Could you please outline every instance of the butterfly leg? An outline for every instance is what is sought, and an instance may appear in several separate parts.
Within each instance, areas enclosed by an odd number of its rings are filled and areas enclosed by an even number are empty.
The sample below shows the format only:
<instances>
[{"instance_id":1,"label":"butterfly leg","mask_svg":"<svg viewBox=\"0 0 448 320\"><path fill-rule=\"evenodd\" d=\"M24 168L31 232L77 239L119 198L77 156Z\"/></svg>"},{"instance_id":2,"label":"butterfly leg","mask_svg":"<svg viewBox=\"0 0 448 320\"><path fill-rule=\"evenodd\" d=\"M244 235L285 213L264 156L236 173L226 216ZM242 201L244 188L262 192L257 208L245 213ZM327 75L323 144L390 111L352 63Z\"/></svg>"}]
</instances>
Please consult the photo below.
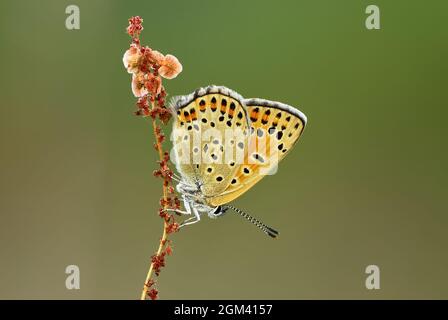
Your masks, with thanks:
<instances>
[{"instance_id":1,"label":"butterfly leg","mask_svg":"<svg viewBox=\"0 0 448 320\"><path fill-rule=\"evenodd\" d=\"M192 212L185 211L178 209L165 209L165 211L171 212L175 212L176 214L183 215L190 215L191 213Z\"/></svg>"},{"instance_id":2,"label":"butterfly leg","mask_svg":"<svg viewBox=\"0 0 448 320\"><path fill-rule=\"evenodd\" d=\"M185 211L184 211L177 209L166 209L166 211L174 212L183 215L191 215L191 208L189 203L187 199L183 195L183 199Z\"/></svg>"},{"instance_id":3,"label":"butterfly leg","mask_svg":"<svg viewBox=\"0 0 448 320\"><path fill-rule=\"evenodd\" d=\"M200 221L200 215L197 209L193 206L192 205L192 210L194 214L194 216L190 218L189 218L181 223L179 227L180 228L184 226L190 225Z\"/></svg>"}]
</instances>

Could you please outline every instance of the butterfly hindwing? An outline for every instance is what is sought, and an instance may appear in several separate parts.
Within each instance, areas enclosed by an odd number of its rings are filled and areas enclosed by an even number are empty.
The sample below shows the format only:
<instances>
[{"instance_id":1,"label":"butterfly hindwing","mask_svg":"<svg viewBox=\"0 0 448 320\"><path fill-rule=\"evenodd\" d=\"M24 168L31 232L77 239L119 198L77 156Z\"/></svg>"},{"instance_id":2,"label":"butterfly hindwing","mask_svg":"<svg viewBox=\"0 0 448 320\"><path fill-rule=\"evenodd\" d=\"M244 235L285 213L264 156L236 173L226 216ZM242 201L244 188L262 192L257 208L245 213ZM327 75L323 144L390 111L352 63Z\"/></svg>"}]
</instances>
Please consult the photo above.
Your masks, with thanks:
<instances>
[{"instance_id":1,"label":"butterfly hindwing","mask_svg":"<svg viewBox=\"0 0 448 320\"><path fill-rule=\"evenodd\" d=\"M306 117L298 110L290 106L281 103L260 99L248 99L243 101L246 108L249 119L249 134L244 163L238 165L234 175L231 179L231 182L227 187L220 195L210 199L210 203L215 206L227 203L238 197L249 189L259 181L279 163L298 140L303 131L306 124Z\"/></svg>"}]
</instances>

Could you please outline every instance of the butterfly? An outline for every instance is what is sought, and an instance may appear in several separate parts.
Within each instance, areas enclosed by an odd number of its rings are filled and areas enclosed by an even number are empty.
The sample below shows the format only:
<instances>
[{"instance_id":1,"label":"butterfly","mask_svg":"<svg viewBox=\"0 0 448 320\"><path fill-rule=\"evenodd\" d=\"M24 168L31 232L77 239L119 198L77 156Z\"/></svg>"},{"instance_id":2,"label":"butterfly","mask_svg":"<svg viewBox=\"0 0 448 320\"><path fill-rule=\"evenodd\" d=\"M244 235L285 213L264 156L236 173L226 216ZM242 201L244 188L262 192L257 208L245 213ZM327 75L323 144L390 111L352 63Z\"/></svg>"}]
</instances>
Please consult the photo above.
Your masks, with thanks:
<instances>
[{"instance_id":1,"label":"butterfly","mask_svg":"<svg viewBox=\"0 0 448 320\"><path fill-rule=\"evenodd\" d=\"M266 175L276 171L278 162L290 151L303 132L308 119L302 112L291 106L278 102L256 98L246 99L234 91L223 86L210 86L199 88L189 95L176 97L170 102L170 108L175 117L171 138L173 143L172 158L180 175L173 174L173 178L178 182L176 189L181 195L185 210L173 210L180 214L193 215L181 223L181 227L201 221L201 214L205 213L211 218L217 218L231 209L257 226L265 233L274 238L278 236L278 232L252 216L233 206L230 202L240 196L251 188Z\"/></svg>"}]
</instances>

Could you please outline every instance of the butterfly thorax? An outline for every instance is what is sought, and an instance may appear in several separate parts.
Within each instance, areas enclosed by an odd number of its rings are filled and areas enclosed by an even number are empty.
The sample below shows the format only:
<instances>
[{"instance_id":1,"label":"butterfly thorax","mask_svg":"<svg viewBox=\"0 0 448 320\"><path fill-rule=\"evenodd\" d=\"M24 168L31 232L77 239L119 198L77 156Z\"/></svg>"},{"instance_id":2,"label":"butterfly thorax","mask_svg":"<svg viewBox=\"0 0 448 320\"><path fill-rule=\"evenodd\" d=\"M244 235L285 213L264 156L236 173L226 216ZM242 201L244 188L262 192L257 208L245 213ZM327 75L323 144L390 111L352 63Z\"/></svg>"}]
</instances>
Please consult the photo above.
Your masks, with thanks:
<instances>
[{"instance_id":1,"label":"butterfly thorax","mask_svg":"<svg viewBox=\"0 0 448 320\"><path fill-rule=\"evenodd\" d=\"M205 212L209 212L214 210L214 206L211 206L207 199L201 190L201 184L202 183L198 182L193 185L182 181L176 187L177 191L182 194L185 199L189 202L193 204L198 211Z\"/></svg>"}]
</instances>

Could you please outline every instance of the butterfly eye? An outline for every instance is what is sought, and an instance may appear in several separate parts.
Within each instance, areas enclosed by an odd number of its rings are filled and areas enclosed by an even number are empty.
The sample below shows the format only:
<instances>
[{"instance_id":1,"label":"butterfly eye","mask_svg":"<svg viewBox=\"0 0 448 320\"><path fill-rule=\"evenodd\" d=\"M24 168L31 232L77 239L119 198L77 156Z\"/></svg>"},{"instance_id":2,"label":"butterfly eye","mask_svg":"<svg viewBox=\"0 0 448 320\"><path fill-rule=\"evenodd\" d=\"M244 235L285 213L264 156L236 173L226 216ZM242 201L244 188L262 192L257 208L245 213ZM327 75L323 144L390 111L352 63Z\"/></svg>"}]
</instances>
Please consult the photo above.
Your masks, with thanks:
<instances>
[{"instance_id":1,"label":"butterfly eye","mask_svg":"<svg viewBox=\"0 0 448 320\"><path fill-rule=\"evenodd\" d=\"M218 208L217 206L213 212L214 215L219 215L225 212L223 211L221 206L218 206Z\"/></svg>"}]
</instances>

